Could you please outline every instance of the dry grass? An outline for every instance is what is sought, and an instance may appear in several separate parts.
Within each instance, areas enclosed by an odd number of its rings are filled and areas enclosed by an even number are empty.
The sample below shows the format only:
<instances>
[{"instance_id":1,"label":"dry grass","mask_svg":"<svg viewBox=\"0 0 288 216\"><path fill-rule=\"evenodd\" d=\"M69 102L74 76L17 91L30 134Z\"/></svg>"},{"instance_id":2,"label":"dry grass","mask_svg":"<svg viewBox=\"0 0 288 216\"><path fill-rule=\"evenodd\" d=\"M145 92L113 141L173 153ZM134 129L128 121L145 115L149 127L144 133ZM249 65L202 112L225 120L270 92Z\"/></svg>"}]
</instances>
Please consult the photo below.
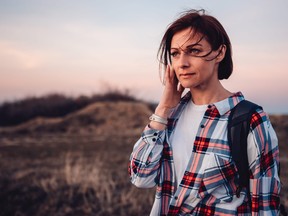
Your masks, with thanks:
<instances>
[{"instance_id":1,"label":"dry grass","mask_svg":"<svg viewBox=\"0 0 288 216\"><path fill-rule=\"evenodd\" d=\"M89 215L148 215L149 213L154 196L153 190L139 190L130 184L127 172L127 165L130 149L133 143L131 138L107 139L103 142L92 136L72 137L60 137L61 142L53 143L44 141L50 138L46 136L30 137L30 142L24 143L22 141L21 147L16 145L12 146L1 146L0 166L2 171L0 175L0 215L25 215L29 216L38 215L51 215L55 216L70 215L82 216ZM31 148L37 142L42 144ZM17 138L21 141L21 136Z\"/></svg>"}]
</instances>

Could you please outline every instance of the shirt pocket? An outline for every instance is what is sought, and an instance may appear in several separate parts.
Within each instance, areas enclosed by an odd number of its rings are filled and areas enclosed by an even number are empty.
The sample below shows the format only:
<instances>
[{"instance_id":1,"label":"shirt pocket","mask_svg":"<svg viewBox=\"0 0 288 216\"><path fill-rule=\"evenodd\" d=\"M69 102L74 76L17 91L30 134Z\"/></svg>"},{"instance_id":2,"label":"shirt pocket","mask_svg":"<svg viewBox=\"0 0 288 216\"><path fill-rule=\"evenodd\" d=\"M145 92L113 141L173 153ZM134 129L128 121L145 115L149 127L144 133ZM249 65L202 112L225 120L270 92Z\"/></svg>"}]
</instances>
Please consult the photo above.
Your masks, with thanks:
<instances>
[{"instance_id":1,"label":"shirt pocket","mask_svg":"<svg viewBox=\"0 0 288 216\"><path fill-rule=\"evenodd\" d=\"M191 158L194 158L188 166L186 171L182 179L180 186L177 190L175 196L178 197L177 203L185 203L181 206L185 206L185 208L181 210L184 212L189 212L193 210L198 204L202 200L207 200L204 202L209 202L209 197L214 196L214 191L221 187L225 185L224 191L222 197L227 196L226 185L229 180L233 178L236 174L236 170L234 164L229 161L218 156L213 153L209 152L202 153L198 152L193 152ZM219 203L221 200L214 197L213 202ZM230 199L234 196L232 196L228 198Z\"/></svg>"},{"instance_id":2,"label":"shirt pocket","mask_svg":"<svg viewBox=\"0 0 288 216\"><path fill-rule=\"evenodd\" d=\"M233 198L234 191L236 190L236 186L234 182L235 177L237 177L237 169L233 161L229 160L213 153L209 153L209 162L204 167L203 176L199 190L199 197L203 198L210 194L214 195L216 199L217 198L221 200L218 201L224 201L231 202Z\"/></svg>"}]
</instances>

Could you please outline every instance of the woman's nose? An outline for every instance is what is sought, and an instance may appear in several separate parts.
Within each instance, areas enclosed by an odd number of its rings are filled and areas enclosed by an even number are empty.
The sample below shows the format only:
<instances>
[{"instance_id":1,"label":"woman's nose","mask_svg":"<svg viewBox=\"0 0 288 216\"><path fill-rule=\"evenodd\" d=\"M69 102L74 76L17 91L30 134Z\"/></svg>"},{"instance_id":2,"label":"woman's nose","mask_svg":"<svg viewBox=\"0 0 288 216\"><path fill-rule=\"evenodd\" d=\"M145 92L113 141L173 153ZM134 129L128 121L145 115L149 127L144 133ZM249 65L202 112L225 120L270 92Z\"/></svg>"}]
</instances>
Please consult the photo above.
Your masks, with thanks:
<instances>
[{"instance_id":1,"label":"woman's nose","mask_svg":"<svg viewBox=\"0 0 288 216\"><path fill-rule=\"evenodd\" d=\"M188 55L187 54L183 52L183 53L180 54L179 62L179 66L182 68L185 68L190 66L190 61L188 60L190 60Z\"/></svg>"}]
</instances>

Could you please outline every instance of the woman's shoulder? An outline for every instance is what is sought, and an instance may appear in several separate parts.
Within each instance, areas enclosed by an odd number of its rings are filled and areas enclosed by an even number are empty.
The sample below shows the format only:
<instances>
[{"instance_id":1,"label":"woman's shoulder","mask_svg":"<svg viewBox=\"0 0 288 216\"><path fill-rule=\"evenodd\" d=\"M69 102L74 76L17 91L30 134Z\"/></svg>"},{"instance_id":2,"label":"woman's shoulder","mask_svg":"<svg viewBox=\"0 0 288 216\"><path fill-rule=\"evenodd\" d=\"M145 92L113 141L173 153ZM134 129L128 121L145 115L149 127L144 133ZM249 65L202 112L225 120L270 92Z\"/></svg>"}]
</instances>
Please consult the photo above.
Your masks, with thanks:
<instances>
[{"instance_id":1,"label":"woman's shoulder","mask_svg":"<svg viewBox=\"0 0 288 216\"><path fill-rule=\"evenodd\" d=\"M270 125L271 124L270 121L268 113L266 112L262 106L258 105L252 114L251 119L251 120L250 124L252 129L253 129L262 124L266 124Z\"/></svg>"}]
</instances>

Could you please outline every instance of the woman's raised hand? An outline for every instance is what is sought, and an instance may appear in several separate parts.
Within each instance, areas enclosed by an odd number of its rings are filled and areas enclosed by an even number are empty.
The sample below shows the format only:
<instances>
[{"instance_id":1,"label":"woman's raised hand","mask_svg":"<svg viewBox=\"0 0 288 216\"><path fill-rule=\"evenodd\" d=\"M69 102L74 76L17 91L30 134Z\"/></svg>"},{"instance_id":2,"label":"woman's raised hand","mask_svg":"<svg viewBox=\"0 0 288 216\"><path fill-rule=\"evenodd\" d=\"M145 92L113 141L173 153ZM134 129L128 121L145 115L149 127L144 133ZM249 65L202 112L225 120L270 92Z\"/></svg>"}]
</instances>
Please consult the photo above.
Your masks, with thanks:
<instances>
[{"instance_id":1,"label":"woman's raised hand","mask_svg":"<svg viewBox=\"0 0 288 216\"><path fill-rule=\"evenodd\" d=\"M180 84L172 67L173 66L168 65L165 72L165 87L162 96L158 105L154 113L164 118L167 118L171 110L172 109L177 106L181 98L181 96L184 90L183 86Z\"/></svg>"}]
</instances>

